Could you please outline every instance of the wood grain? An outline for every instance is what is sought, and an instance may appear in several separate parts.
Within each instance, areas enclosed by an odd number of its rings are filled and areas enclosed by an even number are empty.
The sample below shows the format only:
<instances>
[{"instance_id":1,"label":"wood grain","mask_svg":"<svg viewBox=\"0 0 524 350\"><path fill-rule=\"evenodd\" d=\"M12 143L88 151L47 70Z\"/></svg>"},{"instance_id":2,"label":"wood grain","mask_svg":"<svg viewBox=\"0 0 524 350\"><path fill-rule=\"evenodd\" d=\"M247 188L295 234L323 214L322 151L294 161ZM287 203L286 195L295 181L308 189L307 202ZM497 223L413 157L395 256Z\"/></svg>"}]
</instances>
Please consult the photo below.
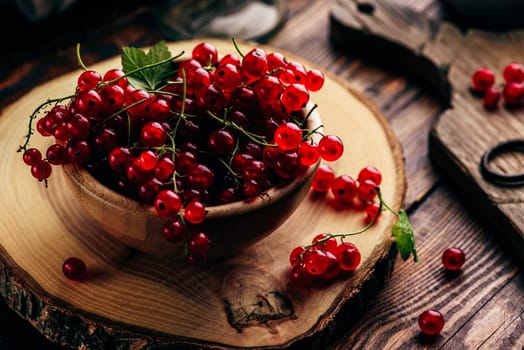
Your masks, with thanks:
<instances>
[{"instance_id":1,"label":"wood grain","mask_svg":"<svg viewBox=\"0 0 524 350\"><path fill-rule=\"evenodd\" d=\"M31 178L27 168L14 151L5 157L0 177L4 183L18 183L3 194L0 209L6 214L1 219L0 253L2 264L1 291L8 304L50 339L78 347L86 344L95 347L113 344L118 347L145 348L154 344L223 348L238 347L298 347L329 339L335 324L343 329L337 319L346 315L360 313L389 273L392 257L390 230L395 217L385 215L371 231L354 239L363 256L361 267L347 278L317 288L301 289L287 284L288 254L293 247L308 242L317 232L339 232L361 227L364 219L358 212L334 210L329 200L320 200L309 197L291 218L270 236L237 256L204 269L193 268L172 259L161 259L135 252L108 237L83 212L73 196L62 188L63 175L57 167L47 189ZM405 188L402 152L400 145L377 108L360 94L330 74L323 90L314 96L328 133L331 129L346 141L347 160L331 164L337 173L356 174L359 169L368 164L373 164L382 170L384 181L382 185L384 199L398 210L402 204ZM19 122L43 99L71 92L77 72L72 72L35 89L5 110L0 119L0 130L4 130L0 147L16 150L27 124ZM65 280L59 268L66 257L81 256L90 268L90 278L82 284ZM103 71L119 64L116 58L91 67ZM231 43L215 41L219 50L224 53ZM42 148L50 141L39 138L33 144ZM176 52L181 46L195 44L181 42L170 46ZM288 54L288 58L301 61L298 57Z\"/></svg>"}]
</instances>

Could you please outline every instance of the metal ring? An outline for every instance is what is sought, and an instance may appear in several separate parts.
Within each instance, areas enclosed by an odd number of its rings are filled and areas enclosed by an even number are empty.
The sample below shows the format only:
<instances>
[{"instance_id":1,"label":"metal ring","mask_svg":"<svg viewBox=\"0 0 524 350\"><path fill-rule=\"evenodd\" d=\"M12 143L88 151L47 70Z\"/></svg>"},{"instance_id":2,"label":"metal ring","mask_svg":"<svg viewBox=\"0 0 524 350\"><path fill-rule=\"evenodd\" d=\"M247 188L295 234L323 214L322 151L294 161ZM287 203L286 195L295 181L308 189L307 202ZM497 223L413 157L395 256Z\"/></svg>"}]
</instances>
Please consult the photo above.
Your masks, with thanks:
<instances>
[{"instance_id":1,"label":"metal ring","mask_svg":"<svg viewBox=\"0 0 524 350\"><path fill-rule=\"evenodd\" d=\"M524 185L524 172L517 174L505 174L497 172L490 167L490 161L499 155L504 153L519 152L524 153L524 140L520 139L512 140L500 143L494 146L482 155L480 166L481 174L485 180L494 184L505 187L514 187Z\"/></svg>"}]
</instances>

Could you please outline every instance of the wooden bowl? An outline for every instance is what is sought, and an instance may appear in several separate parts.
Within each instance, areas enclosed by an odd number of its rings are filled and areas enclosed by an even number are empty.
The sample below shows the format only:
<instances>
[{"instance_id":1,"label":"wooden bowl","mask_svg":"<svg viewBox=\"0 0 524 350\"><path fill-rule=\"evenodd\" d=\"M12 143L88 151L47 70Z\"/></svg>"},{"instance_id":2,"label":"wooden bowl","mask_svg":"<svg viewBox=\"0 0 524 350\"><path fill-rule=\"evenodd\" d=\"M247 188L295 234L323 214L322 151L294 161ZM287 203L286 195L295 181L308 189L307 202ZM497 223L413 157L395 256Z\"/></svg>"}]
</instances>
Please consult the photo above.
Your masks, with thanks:
<instances>
[{"instance_id":1,"label":"wooden bowl","mask_svg":"<svg viewBox=\"0 0 524 350\"><path fill-rule=\"evenodd\" d=\"M299 205L309 190L313 176L318 166L318 162L284 186L271 188L252 201L239 201L227 204L207 207L207 216L201 225L187 225L190 233L200 231L205 232L211 240L208 259L221 258L229 256L267 236L285 221ZM142 252L164 256L170 255L184 257L183 245L169 242L162 236L162 228L166 220L159 217L152 206L130 198L118 193L101 183L82 167L66 163L63 167L67 184L87 214L107 233L123 243ZM319 113L315 109L309 117L307 126L310 130L321 127L322 123ZM318 143L320 136L315 133L314 140Z\"/></svg>"}]
</instances>

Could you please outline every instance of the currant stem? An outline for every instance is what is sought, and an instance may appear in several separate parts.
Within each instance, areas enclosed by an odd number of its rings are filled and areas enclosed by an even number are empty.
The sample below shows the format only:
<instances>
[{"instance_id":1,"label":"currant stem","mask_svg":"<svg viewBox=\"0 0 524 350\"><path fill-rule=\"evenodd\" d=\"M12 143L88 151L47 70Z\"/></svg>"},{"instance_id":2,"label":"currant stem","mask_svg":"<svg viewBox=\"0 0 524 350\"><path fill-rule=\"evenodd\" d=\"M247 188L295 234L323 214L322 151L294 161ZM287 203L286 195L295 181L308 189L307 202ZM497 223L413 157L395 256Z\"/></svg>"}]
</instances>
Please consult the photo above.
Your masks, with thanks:
<instances>
[{"instance_id":1,"label":"currant stem","mask_svg":"<svg viewBox=\"0 0 524 350\"><path fill-rule=\"evenodd\" d=\"M340 238L342 242L345 237L347 237L361 234L367 231L374 225L378 218L380 213L384 207L393 213L399 215L394 211L392 211L384 202L380 194L380 189L378 186L374 188L378 191L377 192L379 200L379 209L377 213L367 225L360 229L352 232L342 233L329 233L323 238L316 241L305 246L301 254L295 260L302 259L305 253L317 245L325 242L331 238Z\"/></svg>"},{"instance_id":2,"label":"currant stem","mask_svg":"<svg viewBox=\"0 0 524 350\"><path fill-rule=\"evenodd\" d=\"M374 188L377 190L377 195L379 199L380 203L380 208L381 210L382 206L387 210L398 217L399 217L399 213L398 212L394 210L385 203L382 197L382 194L379 187L378 186ZM380 210L379 211L380 213Z\"/></svg>"},{"instance_id":3,"label":"currant stem","mask_svg":"<svg viewBox=\"0 0 524 350\"><path fill-rule=\"evenodd\" d=\"M276 144L273 144L262 141L263 136L258 135L248 132L233 122L230 122L218 117L210 111L208 111L208 115L212 117L214 119L218 121L223 125L226 126L231 127L238 131L251 140L259 145L263 146L276 147Z\"/></svg>"},{"instance_id":4,"label":"currant stem","mask_svg":"<svg viewBox=\"0 0 524 350\"><path fill-rule=\"evenodd\" d=\"M35 134L34 133L32 125L33 121L36 119L37 115L40 111L40 110L48 105L55 103L59 103L67 99L71 99L76 95L70 95L64 97L53 99L48 100L39 105L32 113L29 118L28 128L28 132L25 136L25 140L24 144L19 146L17 152L25 151L30 141L31 135Z\"/></svg>"},{"instance_id":5,"label":"currant stem","mask_svg":"<svg viewBox=\"0 0 524 350\"><path fill-rule=\"evenodd\" d=\"M244 58L244 54L241 52L237 42L235 38L232 38L232 41L235 48L238 53L241 57L242 58Z\"/></svg>"},{"instance_id":6,"label":"currant stem","mask_svg":"<svg viewBox=\"0 0 524 350\"><path fill-rule=\"evenodd\" d=\"M85 71L89 70L82 60L80 52L80 43L77 43L76 46L76 54L77 62L81 69Z\"/></svg>"}]
</instances>

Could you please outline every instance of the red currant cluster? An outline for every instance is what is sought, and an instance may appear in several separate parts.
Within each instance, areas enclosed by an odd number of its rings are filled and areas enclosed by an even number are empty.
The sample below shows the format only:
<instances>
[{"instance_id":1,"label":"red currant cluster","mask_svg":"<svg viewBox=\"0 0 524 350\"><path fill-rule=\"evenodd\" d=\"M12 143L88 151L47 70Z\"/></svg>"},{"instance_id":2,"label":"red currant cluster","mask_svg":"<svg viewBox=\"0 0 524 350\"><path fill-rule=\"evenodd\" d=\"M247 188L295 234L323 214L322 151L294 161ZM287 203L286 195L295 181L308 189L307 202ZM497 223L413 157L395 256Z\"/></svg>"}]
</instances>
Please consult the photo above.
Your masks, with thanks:
<instances>
[{"instance_id":1,"label":"red currant cluster","mask_svg":"<svg viewBox=\"0 0 524 350\"><path fill-rule=\"evenodd\" d=\"M344 175L336 176L334 171L329 165L321 164L316 173L312 183L312 189L317 192L324 193L330 192L338 204L362 209L365 213L365 221L368 223L375 219L380 212L379 204L373 201L377 195L377 189L380 185L382 180L382 176L379 170L372 166L367 166L361 169L358 174L357 181L348 175Z\"/></svg>"},{"instance_id":2,"label":"red currant cluster","mask_svg":"<svg viewBox=\"0 0 524 350\"><path fill-rule=\"evenodd\" d=\"M299 285L309 285L317 279L328 280L336 278L343 271L354 271L360 263L361 255L357 247L352 243L343 241L347 236L363 233L377 220L382 209L382 203L378 204L372 201L377 196L382 178L380 171L374 167L368 166L360 170L356 181L348 175L343 175L336 177L332 168L325 164L320 164L312 183L312 191L323 193L331 192L335 200L342 205L353 206L361 205L365 208L367 226L356 232L340 234L322 233L313 238L311 244L294 248L291 252L289 260L292 267L290 276L290 280ZM342 242L338 243L338 237Z\"/></svg>"},{"instance_id":3,"label":"red currant cluster","mask_svg":"<svg viewBox=\"0 0 524 350\"><path fill-rule=\"evenodd\" d=\"M51 107L35 124L40 135L54 137L55 143L46 150L44 158L38 149L28 147L31 130L23 147L23 159L36 179L47 181L53 167L67 162L84 167L98 180L119 193L153 205L159 216L167 220L162 233L169 242L185 242L190 263L199 264L206 260L209 240L206 234L201 232L187 238L186 224L200 224L204 220L207 206L254 198L273 186L289 182L320 158L334 162L343 152L343 142L335 135L324 135L317 145L312 142L312 135L319 131L307 129L306 122L315 106L306 111L310 98L310 92L319 90L324 84L324 75L316 69L308 70L299 62L289 62L279 53L266 53L262 48L255 48L242 57L230 53L220 58L217 49L209 43L200 43L193 48L191 58L169 63L173 65L171 76L157 88L137 88L133 82L136 73L113 68L102 75L94 70L85 70L79 75L75 94L43 103L31 117L29 127L42 107Z\"/></svg>"},{"instance_id":4,"label":"red currant cluster","mask_svg":"<svg viewBox=\"0 0 524 350\"><path fill-rule=\"evenodd\" d=\"M511 63L506 65L503 71L503 75L504 83L501 88L495 87L495 75L491 69L484 67L478 69L473 73L471 88L476 94L480 94L483 98L483 104L486 109L496 109L502 96L505 105L512 108L524 105L524 67L518 63Z\"/></svg>"}]
</instances>

